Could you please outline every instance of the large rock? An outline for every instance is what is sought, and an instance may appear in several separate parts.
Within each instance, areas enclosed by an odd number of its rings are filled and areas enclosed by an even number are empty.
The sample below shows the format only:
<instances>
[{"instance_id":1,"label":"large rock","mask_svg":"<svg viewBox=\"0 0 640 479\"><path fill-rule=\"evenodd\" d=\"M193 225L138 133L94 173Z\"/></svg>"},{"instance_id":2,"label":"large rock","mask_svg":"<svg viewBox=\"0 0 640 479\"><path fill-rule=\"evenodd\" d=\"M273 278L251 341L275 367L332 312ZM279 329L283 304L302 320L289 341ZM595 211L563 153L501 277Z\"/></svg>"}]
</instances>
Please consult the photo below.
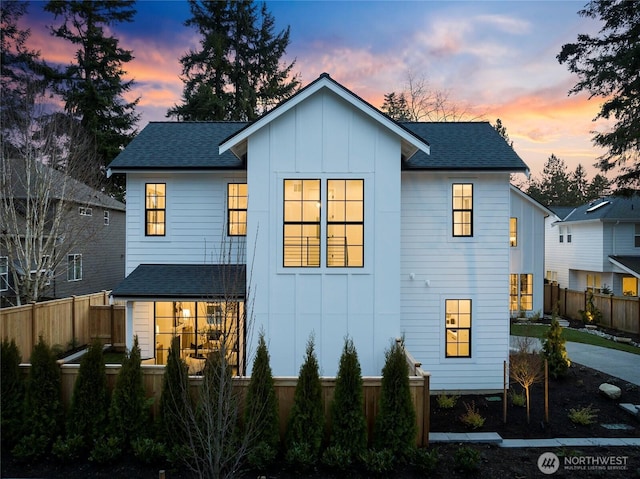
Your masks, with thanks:
<instances>
[{"instance_id":1,"label":"large rock","mask_svg":"<svg viewBox=\"0 0 640 479\"><path fill-rule=\"evenodd\" d=\"M614 385L608 383L604 383L599 386L599 391L606 396L611 399L616 399L620 398L621 394L621 389Z\"/></svg>"}]
</instances>

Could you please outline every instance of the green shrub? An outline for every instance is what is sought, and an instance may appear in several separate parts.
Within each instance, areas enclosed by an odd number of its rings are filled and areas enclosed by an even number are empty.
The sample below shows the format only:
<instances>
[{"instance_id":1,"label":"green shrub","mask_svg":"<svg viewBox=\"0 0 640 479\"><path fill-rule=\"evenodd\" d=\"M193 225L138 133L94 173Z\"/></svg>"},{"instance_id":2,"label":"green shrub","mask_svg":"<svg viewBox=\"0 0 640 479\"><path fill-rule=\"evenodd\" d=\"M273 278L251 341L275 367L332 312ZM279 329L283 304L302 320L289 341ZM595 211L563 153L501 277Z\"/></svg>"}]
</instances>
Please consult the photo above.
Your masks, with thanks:
<instances>
[{"instance_id":1,"label":"green shrub","mask_svg":"<svg viewBox=\"0 0 640 479\"><path fill-rule=\"evenodd\" d=\"M525 407L526 405L526 396L524 392L519 392L521 393L516 392L515 389L510 389L509 394L511 401L514 406L521 407Z\"/></svg>"},{"instance_id":2,"label":"green shrub","mask_svg":"<svg viewBox=\"0 0 640 479\"><path fill-rule=\"evenodd\" d=\"M479 468L481 456L479 451L469 446L462 446L454 453L454 464L456 469L469 473L477 471Z\"/></svg>"},{"instance_id":3,"label":"green shrub","mask_svg":"<svg viewBox=\"0 0 640 479\"><path fill-rule=\"evenodd\" d=\"M67 423L67 432L69 436L77 435L82 437L87 451L92 446L93 442L105 434L107 423L109 398L108 393L106 375L103 357L103 345L98 341L94 341L88 349L87 353L82 357L77 378L75 382L72 397Z\"/></svg>"},{"instance_id":4,"label":"green shrub","mask_svg":"<svg viewBox=\"0 0 640 479\"><path fill-rule=\"evenodd\" d=\"M52 453L59 461L66 463L72 463L80 459L84 451L86 450L84 438L79 435L72 435L64 438L60 437L54 442L52 449Z\"/></svg>"},{"instance_id":5,"label":"green shrub","mask_svg":"<svg viewBox=\"0 0 640 479\"><path fill-rule=\"evenodd\" d=\"M454 408L460 396L452 395L440 394L436 397L436 401L439 408L444 409L450 409Z\"/></svg>"},{"instance_id":6,"label":"green shrub","mask_svg":"<svg viewBox=\"0 0 640 479\"><path fill-rule=\"evenodd\" d=\"M134 439L131 443L132 450L135 457L141 462L149 465L161 463L166 460L167 454L165 446L162 442L159 442L151 438L141 438Z\"/></svg>"},{"instance_id":7,"label":"green shrub","mask_svg":"<svg viewBox=\"0 0 640 479\"><path fill-rule=\"evenodd\" d=\"M246 397L245 418L245 434L250 435L248 461L251 466L261 469L270 465L275 458L280 443L278 401L275 391L268 349L264 337L264 332L260 331L258 345L252 368L252 372Z\"/></svg>"},{"instance_id":8,"label":"green shrub","mask_svg":"<svg viewBox=\"0 0 640 479\"><path fill-rule=\"evenodd\" d=\"M382 372L382 376L379 409L375 424L375 445L378 450L389 450L397 458L401 460L408 459L410 453L415 446L417 430L415 410L412 401L409 382L409 371L402 345L395 341L386 353L386 360Z\"/></svg>"},{"instance_id":9,"label":"green shrub","mask_svg":"<svg viewBox=\"0 0 640 479\"><path fill-rule=\"evenodd\" d=\"M579 314L580 314L583 321L588 324L599 323L602 321L602 313L595 305L593 292L589 291L587 296L586 309L584 310L579 310Z\"/></svg>"},{"instance_id":10,"label":"green shrub","mask_svg":"<svg viewBox=\"0 0 640 479\"><path fill-rule=\"evenodd\" d=\"M460 417L460 419L464 424L473 429L478 429L484 425L485 419L479 412L476 406L474 400L470 404L466 402L463 403L465 407L465 412Z\"/></svg>"},{"instance_id":11,"label":"green shrub","mask_svg":"<svg viewBox=\"0 0 640 479\"><path fill-rule=\"evenodd\" d=\"M377 475L386 475L395 469L395 462L394 453L388 449L377 450L373 449L364 452L362 455L362 463L367 472Z\"/></svg>"},{"instance_id":12,"label":"green shrub","mask_svg":"<svg viewBox=\"0 0 640 479\"><path fill-rule=\"evenodd\" d=\"M98 464L106 464L113 463L122 456L122 451L120 447L120 439L113 437L105 437L103 436L96 441L89 456L89 460Z\"/></svg>"},{"instance_id":13,"label":"green shrub","mask_svg":"<svg viewBox=\"0 0 640 479\"><path fill-rule=\"evenodd\" d=\"M308 442L293 442L288 445L285 457L287 464L292 467L295 471L304 473L307 472L313 468L317 462L317 454L313 453Z\"/></svg>"},{"instance_id":14,"label":"green shrub","mask_svg":"<svg viewBox=\"0 0 640 479\"><path fill-rule=\"evenodd\" d=\"M552 319L550 328L545 332L542 353L547 360L549 373L553 378L563 377L567 374L570 363L565 347L566 340L562 337L562 329L554 312Z\"/></svg>"},{"instance_id":15,"label":"green shrub","mask_svg":"<svg viewBox=\"0 0 640 479\"><path fill-rule=\"evenodd\" d=\"M416 448L411 462L414 467L421 473L427 476L434 472L437 467L439 459L438 449Z\"/></svg>"},{"instance_id":16,"label":"green shrub","mask_svg":"<svg viewBox=\"0 0 640 479\"><path fill-rule=\"evenodd\" d=\"M587 426L593 424L597 421L597 417L598 409L592 408L594 406L590 405L585 407L575 408L570 409L568 416L571 421L576 424L581 425Z\"/></svg>"},{"instance_id":17,"label":"green shrub","mask_svg":"<svg viewBox=\"0 0 640 479\"><path fill-rule=\"evenodd\" d=\"M10 448L16 444L22 435L22 411L24 399L25 387L24 377L20 368L21 356L18 348L13 338L10 342L6 337L0 346L0 429L2 432L2 442L3 446Z\"/></svg>"},{"instance_id":18,"label":"green shrub","mask_svg":"<svg viewBox=\"0 0 640 479\"><path fill-rule=\"evenodd\" d=\"M109 421L108 434L119 439L121 447L126 450L132 442L148 434L150 422L150 402L146 397L141 366L141 355L137 336L135 336L133 346L130 352L126 354L116 380L108 415Z\"/></svg>"},{"instance_id":19,"label":"green shrub","mask_svg":"<svg viewBox=\"0 0 640 479\"><path fill-rule=\"evenodd\" d=\"M353 459L359 456L367 448L367 426L364 411L363 385L360 365L355 347L351 339L346 337L337 376L333 400L331 405L332 423L331 444L350 454Z\"/></svg>"},{"instance_id":20,"label":"green shrub","mask_svg":"<svg viewBox=\"0 0 640 479\"><path fill-rule=\"evenodd\" d=\"M338 445L333 445L325 449L322 456L322 463L327 467L341 471L343 471L349 468L353 465L354 459L350 449L346 449Z\"/></svg>"},{"instance_id":21,"label":"green shrub","mask_svg":"<svg viewBox=\"0 0 640 479\"><path fill-rule=\"evenodd\" d=\"M305 360L300 369L298 380L294 394L294 399L287 427L287 443L288 455L294 445L296 449L293 455L304 459L308 457L313 458L314 462L318 459L324 433L324 417L322 399L322 391L319 373L319 368L314 349L314 340L312 335L307 344Z\"/></svg>"},{"instance_id":22,"label":"green shrub","mask_svg":"<svg viewBox=\"0 0 640 479\"><path fill-rule=\"evenodd\" d=\"M25 435L20 439L13 452L18 459L38 459L48 454L54 441L62 432L64 414L61 396L60 370L54 354L41 336L31 353L31 367L27 381L24 408L24 427Z\"/></svg>"}]
</instances>

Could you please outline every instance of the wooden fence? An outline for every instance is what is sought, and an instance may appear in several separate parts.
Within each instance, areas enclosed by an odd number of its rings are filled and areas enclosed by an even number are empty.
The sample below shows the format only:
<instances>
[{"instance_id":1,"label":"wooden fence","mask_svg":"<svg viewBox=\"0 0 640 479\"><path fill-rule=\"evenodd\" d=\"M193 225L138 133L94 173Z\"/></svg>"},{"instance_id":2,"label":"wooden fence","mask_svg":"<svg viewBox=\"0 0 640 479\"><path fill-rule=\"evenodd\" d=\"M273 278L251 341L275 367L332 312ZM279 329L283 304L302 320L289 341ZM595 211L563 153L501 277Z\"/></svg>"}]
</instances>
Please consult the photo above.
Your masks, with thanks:
<instances>
[{"instance_id":1,"label":"wooden fence","mask_svg":"<svg viewBox=\"0 0 640 479\"><path fill-rule=\"evenodd\" d=\"M599 324L605 327L634 334L640 334L640 298L636 297L616 296L594 293L593 297L594 305L602 314L602 318ZM554 307L558 307L558 315L574 319L582 319L580 312L586 310L589 293L585 291L577 291L561 288L556 284L544 284L544 310L545 314L551 314Z\"/></svg>"},{"instance_id":2,"label":"wooden fence","mask_svg":"<svg viewBox=\"0 0 640 479\"><path fill-rule=\"evenodd\" d=\"M104 342L124 347L125 337L125 307L109 305L109 293L105 291L98 293L7 308L0 309L0 339L14 339L20 351L23 360L27 360L40 336L51 346L58 346L68 350L73 345L88 345L95 337Z\"/></svg>"},{"instance_id":3,"label":"wooden fence","mask_svg":"<svg viewBox=\"0 0 640 479\"><path fill-rule=\"evenodd\" d=\"M428 446L430 405L429 374L421 371L418 365L409 378L411 395L415 409L417 430L416 445L421 446ZM284 437L289 414L293 405L295 388L297 383L297 377L274 377L274 384L279 404L279 413L281 437ZM373 438L375 419L378 413L381 384L381 377L363 377L363 385L364 407L368 429L369 439ZM153 398L152 411L155 417L160 400L165 369L164 365L142 365L143 381L147 397ZM73 389L79 370L79 364L61 364L61 385L63 402L68 411L70 405ZM329 411L335 388L335 378L331 377L321 378L323 403L328 427L330 430L330 415ZM117 378L121 365L106 365L106 371L108 387L112 392ZM237 377L233 379L241 395L246 391L250 378L246 377ZM202 382L202 376L189 376L191 390L197 394ZM22 363L23 370L26 376L31 365Z\"/></svg>"}]
</instances>

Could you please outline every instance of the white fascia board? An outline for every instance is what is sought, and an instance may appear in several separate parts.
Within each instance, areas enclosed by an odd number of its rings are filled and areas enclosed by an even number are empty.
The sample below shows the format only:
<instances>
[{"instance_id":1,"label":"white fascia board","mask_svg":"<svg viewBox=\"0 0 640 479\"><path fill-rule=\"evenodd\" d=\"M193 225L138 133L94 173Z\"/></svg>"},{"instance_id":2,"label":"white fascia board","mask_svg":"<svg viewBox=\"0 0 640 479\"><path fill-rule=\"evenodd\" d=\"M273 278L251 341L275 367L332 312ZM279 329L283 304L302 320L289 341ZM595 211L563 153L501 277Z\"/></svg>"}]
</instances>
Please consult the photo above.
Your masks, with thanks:
<instances>
[{"instance_id":1,"label":"white fascia board","mask_svg":"<svg viewBox=\"0 0 640 479\"><path fill-rule=\"evenodd\" d=\"M535 207L541 210L545 215L555 217L559 220L560 219L555 213L521 190L517 187L512 184L510 184L511 191L518 195L526 201L530 203Z\"/></svg>"},{"instance_id":2,"label":"white fascia board","mask_svg":"<svg viewBox=\"0 0 640 479\"><path fill-rule=\"evenodd\" d=\"M382 124L415 148L415 151L420 150L424 151L426 154L430 154L430 148L428 144L422 141L374 108L339 86L332 80L328 78L321 78L315 84L300 92L292 98L273 110L220 145L219 150L220 155L229 150L233 152L235 147L244 141L250 136L267 124L281 116L297 105L324 88L328 89L376 121Z\"/></svg>"}]
</instances>

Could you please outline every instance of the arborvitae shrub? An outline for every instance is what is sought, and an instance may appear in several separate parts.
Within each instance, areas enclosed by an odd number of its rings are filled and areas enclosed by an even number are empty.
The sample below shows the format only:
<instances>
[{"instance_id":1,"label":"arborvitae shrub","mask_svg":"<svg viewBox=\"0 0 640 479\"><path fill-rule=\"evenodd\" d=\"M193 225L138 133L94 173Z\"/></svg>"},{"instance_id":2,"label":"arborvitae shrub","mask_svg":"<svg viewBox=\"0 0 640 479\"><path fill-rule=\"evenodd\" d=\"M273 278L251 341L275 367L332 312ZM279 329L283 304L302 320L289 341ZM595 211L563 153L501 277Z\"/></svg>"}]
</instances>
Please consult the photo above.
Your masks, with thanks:
<instances>
[{"instance_id":1,"label":"arborvitae shrub","mask_svg":"<svg viewBox=\"0 0 640 479\"><path fill-rule=\"evenodd\" d=\"M334 396L331 408L332 420L331 444L349 452L353 460L364 452L367 446L367 428L364 410L363 384L360 365L356 349L351 339L346 338L341 357L336 382Z\"/></svg>"},{"instance_id":2,"label":"arborvitae shrub","mask_svg":"<svg viewBox=\"0 0 640 479\"><path fill-rule=\"evenodd\" d=\"M251 439L249 444L250 450L248 456L249 463L254 467L262 468L272 463L276 456L279 444L279 423L278 402L275 391L268 349L264 337L264 332L260 332L257 350L252 367L252 372L245 403L245 433L250 435Z\"/></svg>"},{"instance_id":3,"label":"arborvitae shrub","mask_svg":"<svg viewBox=\"0 0 640 479\"><path fill-rule=\"evenodd\" d=\"M82 437L86 448L90 449L96 440L105 435L108 414L109 398L104 362L103 347L99 341L94 341L90 346L86 354L82 357L78 374L74 386L71 404L67 420L67 430L68 436L78 435Z\"/></svg>"},{"instance_id":4,"label":"arborvitae shrub","mask_svg":"<svg viewBox=\"0 0 640 479\"><path fill-rule=\"evenodd\" d=\"M287 427L287 458L290 463L299 464L302 457L307 462L316 462L318 458L324 433L324 417L322 399L322 391L319 373L319 368L314 349L314 340L312 336L307 343L305 360L300 369L298 380L294 394L294 400Z\"/></svg>"},{"instance_id":5,"label":"arborvitae shrub","mask_svg":"<svg viewBox=\"0 0 640 479\"><path fill-rule=\"evenodd\" d=\"M150 402L146 397L141 366L141 354L137 336L135 336L133 346L124 359L116 381L109 410L109 435L119 439L122 448L126 450L130 447L132 442L148 434L150 422Z\"/></svg>"},{"instance_id":6,"label":"arborvitae shrub","mask_svg":"<svg viewBox=\"0 0 640 479\"><path fill-rule=\"evenodd\" d=\"M43 457L50 452L52 443L62 431L64 413L61 398L61 389L60 370L55 356L50 348L41 336L32 353L30 373L27 380L24 407L24 434L14 449L14 455L19 458L26 459L31 458L35 459Z\"/></svg>"},{"instance_id":7,"label":"arborvitae shrub","mask_svg":"<svg viewBox=\"0 0 640 479\"><path fill-rule=\"evenodd\" d=\"M21 436L22 418L22 411L24 399L24 393L25 383L24 378L19 366L21 361L21 356L18 348L13 338L10 342L6 337L0 347L0 366L1 370L0 375L0 427L3 446L11 448L15 445Z\"/></svg>"},{"instance_id":8,"label":"arborvitae shrub","mask_svg":"<svg viewBox=\"0 0 640 479\"><path fill-rule=\"evenodd\" d=\"M565 340L562 335L562 328L554 313L550 327L545 334L542 352L548 363L549 374L554 378L564 377L567 374L570 363L565 347Z\"/></svg>"},{"instance_id":9,"label":"arborvitae shrub","mask_svg":"<svg viewBox=\"0 0 640 479\"><path fill-rule=\"evenodd\" d=\"M182 447L186 437L187 408L191 407L191 398L187 367L180 355L180 337L176 336L172 341L163 378L163 384L160 402L158 419L159 423L159 440L165 443L169 449Z\"/></svg>"},{"instance_id":10,"label":"arborvitae shrub","mask_svg":"<svg viewBox=\"0 0 640 479\"><path fill-rule=\"evenodd\" d=\"M403 460L408 458L415 447L417 430L415 410L412 402L409 381L409 371L403 348L396 341L386 353L386 360L382 372L382 377L379 410L375 425L375 445L378 450L390 450L396 458Z\"/></svg>"}]
</instances>

